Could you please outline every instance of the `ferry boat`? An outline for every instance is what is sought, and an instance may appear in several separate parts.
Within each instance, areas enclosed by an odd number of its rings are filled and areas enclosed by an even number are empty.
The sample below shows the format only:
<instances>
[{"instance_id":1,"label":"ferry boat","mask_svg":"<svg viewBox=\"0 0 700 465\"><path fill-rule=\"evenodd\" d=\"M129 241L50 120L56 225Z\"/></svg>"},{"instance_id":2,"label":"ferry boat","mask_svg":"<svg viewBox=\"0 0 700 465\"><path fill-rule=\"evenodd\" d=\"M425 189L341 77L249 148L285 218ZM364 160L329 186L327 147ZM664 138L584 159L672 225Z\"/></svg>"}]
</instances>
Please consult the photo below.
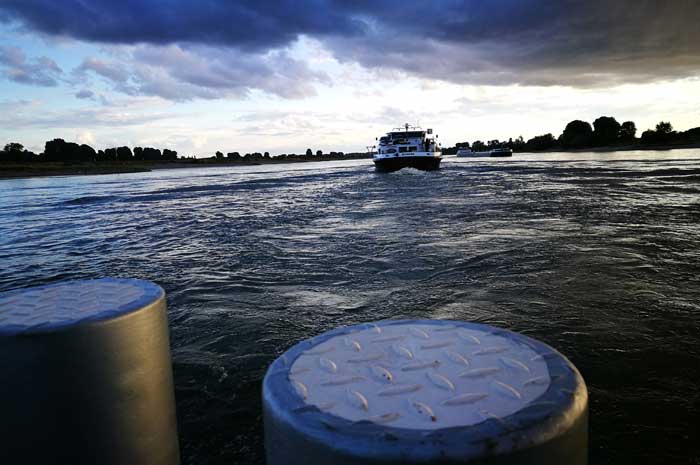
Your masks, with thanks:
<instances>
[{"instance_id":1,"label":"ferry boat","mask_svg":"<svg viewBox=\"0 0 700 465\"><path fill-rule=\"evenodd\" d=\"M393 172L405 167L409 167L427 171L439 169L442 156L437 138L433 133L432 128L425 131L418 127L406 124L401 128L397 128L378 139L377 151L373 155L373 161L377 171L386 172Z\"/></svg>"},{"instance_id":2,"label":"ferry boat","mask_svg":"<svg viewBox=\"0 0 700 465\"><path fill-rule=\"evenodd\" d=\"M511 148L497 148L491 150L483 151L479 151L475 152L470 149L459 149L457 152L457 157L511 157L513 152Z\"/></svg>"}]
</instances>

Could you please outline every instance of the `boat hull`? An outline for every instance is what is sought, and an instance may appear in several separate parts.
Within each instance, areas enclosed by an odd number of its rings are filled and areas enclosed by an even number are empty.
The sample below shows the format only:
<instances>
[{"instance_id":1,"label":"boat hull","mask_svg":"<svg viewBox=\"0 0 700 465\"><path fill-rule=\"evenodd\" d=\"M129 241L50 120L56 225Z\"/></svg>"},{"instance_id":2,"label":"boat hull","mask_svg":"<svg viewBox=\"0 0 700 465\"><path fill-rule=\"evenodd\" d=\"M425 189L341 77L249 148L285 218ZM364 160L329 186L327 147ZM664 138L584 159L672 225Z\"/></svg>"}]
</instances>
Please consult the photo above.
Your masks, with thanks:
<instances>
[{"instance_id":1,"label":"boat hull","mask_svg":"<svg viewBox=\"0 0 700 465\"><path fill-rule=\"evenodd\" d=\"M493 158L512 157L512 153L503 152L503 153L479 152L475 152L470 154L464 154L462 155L458 154L457 157L462 158Z\"/></svg>"},{"instance_id":2,"label":"boat hull","mask_svg":"<svg viewBox=\"0 0 700 465\"><path fill-rule=\"evenodd\" d=\"M512 152L499 152L497 153L491 153L490 157L494 158L511 157L512 157Z\"/></svg>"},{"instance_id":3,"label":"boat hull","mask_svg":"<svg viewBox=\"0 0 700 465\"><path fill-rule=\"evenodd\" d=\"M382 172L392 172L397 171L403 168L414 168L419 170L428 171L438 170L440 166L441 157L427 156L420 157L392 157L376 158L373 160L377 171Z\"/></svg>"},{"instance_id":4,"label":"boat hull","mask_svg":"<svg viewBox=\"0 0 700 465\"><path fill-rule=\"evenodd\" d=\"M456 155L461 158L473 158L488 157L492 158L503 157L512 157L513 152L509 150L493 150L489 151L482 151L478 152L466 151L458 151Z\"/></svg>"}]
</instances>

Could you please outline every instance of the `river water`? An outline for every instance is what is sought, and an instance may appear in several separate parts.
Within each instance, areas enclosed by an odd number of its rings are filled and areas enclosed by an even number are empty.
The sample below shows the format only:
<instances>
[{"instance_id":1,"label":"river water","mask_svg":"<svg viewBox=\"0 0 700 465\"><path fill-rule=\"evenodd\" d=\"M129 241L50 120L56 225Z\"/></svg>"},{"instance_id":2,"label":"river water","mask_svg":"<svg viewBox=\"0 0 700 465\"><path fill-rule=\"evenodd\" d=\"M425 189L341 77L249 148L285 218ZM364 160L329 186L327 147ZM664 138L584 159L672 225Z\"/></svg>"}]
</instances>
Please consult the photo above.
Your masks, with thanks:
<instances>
[{"instance_id":1,"label":"river water","mask_svg":"<svg viewBox=\"0 0 700 465\"><path fill-rule=\"evenodd\" d=\"M184 464L262 463L260 383L268 364L293 343L337 326L389 318L442 318L483 322L522 332L551 344L574 361L589 385L591 464L700 464L700 209L700 149L667 152L633 152L602 154L519 154L508 160L446 158L439 173L404 170L389 174L376 174L369 160L229 168L186 169L115 175L0 180L0 291L68 279L113 276L145 278L160 283L168 294L180 438Z\"/></svg>"}]
</instances>

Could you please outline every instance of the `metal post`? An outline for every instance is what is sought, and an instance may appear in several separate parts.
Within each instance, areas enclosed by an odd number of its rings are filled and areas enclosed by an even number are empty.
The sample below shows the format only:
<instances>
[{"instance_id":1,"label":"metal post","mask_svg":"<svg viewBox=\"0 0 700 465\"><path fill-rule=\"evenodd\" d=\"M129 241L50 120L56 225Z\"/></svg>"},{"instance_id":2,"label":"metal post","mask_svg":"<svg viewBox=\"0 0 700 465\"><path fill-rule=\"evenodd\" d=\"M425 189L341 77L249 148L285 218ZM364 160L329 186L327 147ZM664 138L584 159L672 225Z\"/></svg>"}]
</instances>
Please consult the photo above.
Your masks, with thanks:
<instances>
[{"instance_id":1,"label":"metal post","mask_svg":"<svg viewBox=\"0 0 700 465\"><path fill-rule=\"evenodd\" d=\"M337 329L297 344L272 363L264 379L263 396L267 465L366 464L522 464L554 465L564 464L583 465L587 463L587 392L585 384L575 367L563 356L547 345L522 335L488 326L454 321L406 320L372 323Z\"/></svg>"},{"instance_id":2,"label":"metal post","mask_svg":"<svg viewBox=\"0 0 700 465\"><path fill-rule=\"evenodd\" d=\"M26 464L175 465L179 463L174 396L164 290L152 283L138 280L105 278L91 281L75 281L0 293L0 463L5 465Z\"/></svg>"}]
</instances>

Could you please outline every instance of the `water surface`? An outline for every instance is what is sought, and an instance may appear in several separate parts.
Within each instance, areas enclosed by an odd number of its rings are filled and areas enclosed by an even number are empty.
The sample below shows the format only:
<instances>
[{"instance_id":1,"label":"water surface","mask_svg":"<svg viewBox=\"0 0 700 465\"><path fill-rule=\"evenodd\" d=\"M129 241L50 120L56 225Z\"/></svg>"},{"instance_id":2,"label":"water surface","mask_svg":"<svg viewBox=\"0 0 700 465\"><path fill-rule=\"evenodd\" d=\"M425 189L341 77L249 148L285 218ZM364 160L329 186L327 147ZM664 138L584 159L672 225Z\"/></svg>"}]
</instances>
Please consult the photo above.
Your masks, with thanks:
<instances>
[{"instance_id":1,"label":"water surface","mask_svg":"<svg viewBox=\"0 0 700 465\"><path fill-rule=\"evenodd\" d=\"M180 438L184 464L262 463L260 383L269 362L295 342L338 326L387 318L445 318L483 322L525 333L555 346L577 365L590 387L591 464L655 463L700 464L700 441L697 431L700 409L700 150L681 150L668 152L521 155L505 160L447 158L439 172L427 173L410 170L378 175L368 160L230 168L186 169L115 175L0 180L0 291L61 280L109 275L150 279L162 285L168 293Z\"/></svg>"}]
</instances>

